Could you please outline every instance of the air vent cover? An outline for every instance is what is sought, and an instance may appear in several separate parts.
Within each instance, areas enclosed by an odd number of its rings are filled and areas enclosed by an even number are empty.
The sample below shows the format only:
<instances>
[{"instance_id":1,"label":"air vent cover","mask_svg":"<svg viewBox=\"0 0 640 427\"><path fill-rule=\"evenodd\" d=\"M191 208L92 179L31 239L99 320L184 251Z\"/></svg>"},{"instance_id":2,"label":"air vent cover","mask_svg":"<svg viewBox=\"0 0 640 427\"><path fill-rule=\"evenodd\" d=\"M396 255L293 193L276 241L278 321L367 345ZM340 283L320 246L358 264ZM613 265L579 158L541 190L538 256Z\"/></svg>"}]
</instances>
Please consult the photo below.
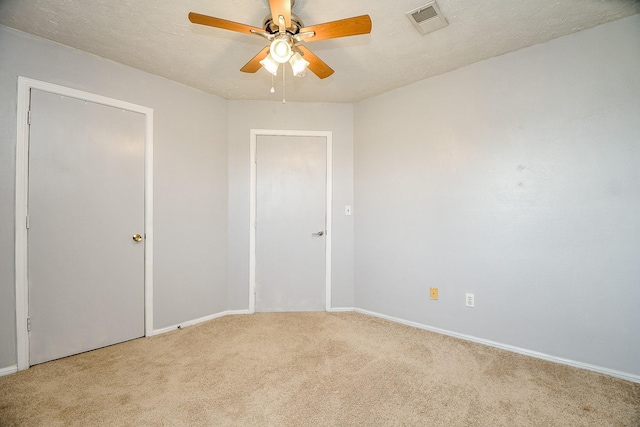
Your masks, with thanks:
<instances>
[{"instance_id":1,"label":"air vent cover","mask_svg":"<svg viewBox=\"0 0 640 427\"><path fill-rule=\"evenodd\" d=\"M448 23L441 11L435 0L411 11L406 14L409 19L420 33L424 35L435 30L442 28L448 25Z\"/></svg>"}]
</instances>

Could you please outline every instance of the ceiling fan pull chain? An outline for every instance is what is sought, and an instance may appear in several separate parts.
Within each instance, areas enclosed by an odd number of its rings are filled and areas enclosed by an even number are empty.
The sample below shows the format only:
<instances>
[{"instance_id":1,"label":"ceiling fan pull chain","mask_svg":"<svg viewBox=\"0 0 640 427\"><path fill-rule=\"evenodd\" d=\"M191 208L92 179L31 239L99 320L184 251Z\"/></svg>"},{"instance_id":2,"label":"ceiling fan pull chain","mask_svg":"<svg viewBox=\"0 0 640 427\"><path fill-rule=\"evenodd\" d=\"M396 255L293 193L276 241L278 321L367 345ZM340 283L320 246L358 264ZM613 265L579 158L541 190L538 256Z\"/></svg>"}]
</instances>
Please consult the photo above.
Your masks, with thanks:
<instances>
[{"instance_id":1,"label":"ceiling fan pull chain","mask_svg":"<svg viewBox=\"0 0 640 427\"><path fill-rule=\"evenodd\" d=\"M283 66L283 99L282 103L285 104L286 104L286 98L285 100L286 90L286 72L286 68L287 67Z\"/></svg>"},{"instance_id":2,"label":"ceiling fan pull chain","mask_svg":"<svg viewBox=\"0 0 640 427\"><path fill-rule=\"evenodd\" d=\"M271 77L272 81L271 90L270 88L270 93L275 93L274 82L274 76L272 73Z\"/></svg>"}]
</instances>

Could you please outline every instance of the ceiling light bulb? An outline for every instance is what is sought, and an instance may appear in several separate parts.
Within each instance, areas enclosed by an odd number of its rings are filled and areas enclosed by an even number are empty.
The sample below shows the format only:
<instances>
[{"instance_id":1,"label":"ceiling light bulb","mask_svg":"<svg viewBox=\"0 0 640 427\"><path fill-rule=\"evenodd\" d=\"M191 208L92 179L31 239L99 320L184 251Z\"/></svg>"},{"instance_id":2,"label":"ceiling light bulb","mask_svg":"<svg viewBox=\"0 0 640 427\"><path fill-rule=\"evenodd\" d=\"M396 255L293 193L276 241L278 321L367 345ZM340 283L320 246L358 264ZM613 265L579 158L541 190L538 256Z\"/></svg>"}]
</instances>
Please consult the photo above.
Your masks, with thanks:
<instances>
[{"instance_id":1,"label":"ceiling light bulb","mask_svg":"<svg viewBox=\"0 0 640 427\"><path fill-rule=\"evenodd\" d=\"M269 55L263 59L260 63L263 67L273 75L276 76L280 64L275 60L274 59L270 53Z\"/></svg>"},{"instance_id":2,"label":"ceiling light bulb","mask_svg":"<svg viewBox=\"0 0 640 427\"><path fill-rule=\"evenodd\" d=\"M280 63L284 63L288 61L292 53L290 44L288 38L278 38L273 40L270 46L270 54L274 60Z\"/></svg>"},{"instance_id":3,"label":"ceiling light bulb","mask_svg":"<svg viewBox=\"0 0 640 427\"><path fill-rule=\"evenodd\" d=\"M289 60L289 62L292 68L294 76L300 76L306 70L310 63L303 58L299 53L294 53Z\"/></svg>"}]
</instances>

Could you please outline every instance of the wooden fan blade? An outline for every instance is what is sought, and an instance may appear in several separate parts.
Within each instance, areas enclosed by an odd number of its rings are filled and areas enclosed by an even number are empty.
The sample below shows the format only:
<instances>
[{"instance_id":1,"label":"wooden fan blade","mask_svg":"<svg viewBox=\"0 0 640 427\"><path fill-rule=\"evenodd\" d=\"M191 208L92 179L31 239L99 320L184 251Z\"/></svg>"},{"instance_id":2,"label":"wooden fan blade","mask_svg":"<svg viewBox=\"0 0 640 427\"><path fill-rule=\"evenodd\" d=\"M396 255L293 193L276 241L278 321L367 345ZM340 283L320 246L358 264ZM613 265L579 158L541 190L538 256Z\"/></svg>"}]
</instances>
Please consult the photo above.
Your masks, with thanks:
<instances>
[{"instance_id":1,"label":"wooden fan blade","mask_svg":"<svg viewBox=\"0 0 640 427\"><path fill-rule=\"evenodd\" d=\"M308 68L321 79L331 76L335 72L327 64L314 54L310 50L303 46L297 46L303 54L304 59L310 63Z\"/></svg>"},{"instance_id":2,"label":"wooden fan blade","mask_svg":"<svg viewBox=\"0 0 640 427\"><path fill-rule=\"evenodd\" d=\"M190 12L188 16L190 21L193 23L219 28L232 31L254 35L251 31L252 29L261 33L265 32L263 29L218 18L213 17L192 12Z\"/></svg>"},{"instance_id":3,"label":"wooden fan blade","mask_svg":"<svg viewBox=\"0 0 640 427\"><path fill-rule=\"evenodd\" d=\"M315 36L303 39L307 42L311 42L348 36L367 34L371 32L372 24L370 17L366 14L361 16L353 17L307 27L300 29L300 33L309 32L314 32Z\"/></svg>"},{"instance_id":4,"label":"wooden fan blade","mask_svg":"<svg viewBox=\"0 0 640 427\"><path fill-rule=\"evenodd\" d=\"M285 21L286 28L292 28L291 17L291 0L269 0L270 8L272 17L274 24L279 25L279 16L283 16Z\"/></svg>"},{"instance_id":5,"label":"wooden fan blade","mask_svg":"<svg viewBox=\"0 0 640 427\"><path fill-rule=\"evenodd\" d=\"M269 53L270 46L267 46L262 50L255 56L246 64L242 67L240 71L247 73L254 73L258 71L261 67L260 61L264 59Z\"/></svg>"}]
</instances>

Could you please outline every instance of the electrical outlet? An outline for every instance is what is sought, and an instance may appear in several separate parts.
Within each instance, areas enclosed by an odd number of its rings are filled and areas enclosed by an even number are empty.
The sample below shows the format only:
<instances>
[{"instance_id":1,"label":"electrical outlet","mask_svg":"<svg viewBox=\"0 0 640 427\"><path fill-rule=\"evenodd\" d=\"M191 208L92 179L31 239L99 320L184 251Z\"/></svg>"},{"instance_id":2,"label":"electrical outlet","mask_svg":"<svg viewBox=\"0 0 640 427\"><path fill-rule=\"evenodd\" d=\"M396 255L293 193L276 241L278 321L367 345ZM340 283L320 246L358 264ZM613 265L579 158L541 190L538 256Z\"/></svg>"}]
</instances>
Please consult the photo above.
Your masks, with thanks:
<instances>
[{"instance_id":1,"label":"electrical outlet","mask_svg":"<svg viewBox=\"0 0 640 427\"><path fill-rule=\"evenodd\" d=\"M466 293L466 306L469 307L475 307L475 301L474 294L468 293Z\"/></svg>"},{"instance_id":2,"label":"electrical outlet","mask_svg":"<svg viewBox=\"0 0 640 427\"><path fill-rule=\"evenodd\" d=\"M438 288L430 288L430 298L433 300L437 300L438 298Z\"/></svg>"}]
</instances>

